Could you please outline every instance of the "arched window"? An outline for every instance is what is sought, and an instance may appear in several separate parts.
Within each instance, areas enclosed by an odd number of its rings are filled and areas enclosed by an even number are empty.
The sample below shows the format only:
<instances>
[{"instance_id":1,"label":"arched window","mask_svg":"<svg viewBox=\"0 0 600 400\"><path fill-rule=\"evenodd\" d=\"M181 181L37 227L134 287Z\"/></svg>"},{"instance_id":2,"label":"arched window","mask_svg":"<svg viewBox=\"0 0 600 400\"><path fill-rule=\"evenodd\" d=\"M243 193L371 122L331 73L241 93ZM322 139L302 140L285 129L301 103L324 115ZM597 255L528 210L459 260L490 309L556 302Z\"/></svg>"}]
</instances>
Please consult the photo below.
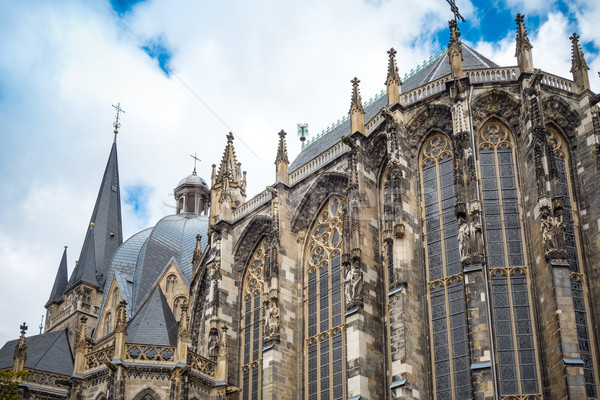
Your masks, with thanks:
<instances>
[{"instance_id":1,"label":"arched window","mask_svg":"<svg viewBox=\"0 0 600 400\"><path fill-rule=\"evenodd\" d=\"M241 356L242 400L257 400L261 399L262 375L262 352L263 316L261 294L263 290L265 262L268 251L268 244L267 239L263 238L252 255L245 273L242 290L241 339L242 358Z\"/></svg>"},{"instance_id":2,"label":"arched window","mask_svg":"<svg viewBox=\"0 0 600 400\"><path fill-rule=\"evenodd\" d=\"M108 335L113 330L112 327L112 316L110 312L106 314L104 322L104 335Z\"/></svg>"},{"instance_id":3,"label":"arched window","mask_svg":"<svg viewBox=\"0 0 600 400\"><path fill-rule=\"evenodd\" d=\"M177 282L177 277L173 274L172 274L167 277L166 286L166 293L174 293L175 291L176 286Z\"/></svg>"},{"instance_id":4,"label":"arched window","mask_svg":"<svg viewBox=\"0 0 600 400\"><path fill-rule=\"evenodd\" d=\"M426 140L421 151L422 198L425 215L424 234L426 243L427 276L430 305L430 324L433 366L436 398L445 399L455 399L471 398L471 376L464 289L458 243L458 225L454 208L456 203L454 181L452 152L448 138L439 133Z\"/></svg>"},{"instance_id":5,"label":"arched window","mask_svg":"<svg viewBox=\"0 0 600 400\"><path fill-rule=\"evenodd\" d=\"M541 391L538 384L537 358L530 306L530 297L527 267L524 256L519 197L517 186L517 175L513 144L506 127L497 121L492 120L484 125L479 133L478 142L479 163L488 266L490 271L493 323L498 369L500 395L537 394Z\"/></svg>"},{"instance_id":6,"label":"arched window","mask_svg":"<svg viewBox=\"0 0 600 400\"><path fill-rule=\"evenodd\" d=\"M144 389L134 397L134 400L158 400L160 396L157 396L155 392L150 389Z\"/></svg>"},{"instance_id":7,"label":"arched window","mask_svg":"<svg viewBox=\"0 0 600 400\"><path fill-rule=\"evenodd\" d=\"M560 195L563 200L562 216L565 228L565 246L567 253L567 259L571 273L571 287L575 311L575 318L577 326L577 332L580 355L584 363L584 374L587 397L594 398L598 396L595 380L595 372L592 345L592 338L590 337L589 324L587 313L586 298L584 292L584 286L583 272L580 267L574 216L575 205L573 204L568 153L566 145L560 136L554 129L550 128L550 142L552 146L559 186Z\"/></svg>"},{"instance_id":8,"label":"arched window","mask_svg":"<svg viewBox=\"0 0 600 400\"><path fill-rule=\"evenodd\" d=\"M304 288L305 296L305 356L307 361L306 376L306 399L344 399L346 391L344 337L342 328L344 311L342 292L343 281L341 259L343 208L345 200L339 197L333 197L319 214L308 239L306 255L305 284Z\"/></svg>"},{"instance_id":9,"label":"arched window","mask_svg":"<svg viewBox=\"0 0 600 400\"><path fill-rule=\"evenodd\" d=\"M181 316L181 309L182 305L187 305L187 298L183 296L181 296L176 298L173 304L173 308L174 316L178 322Z\"/></svg>"}]
</instances>

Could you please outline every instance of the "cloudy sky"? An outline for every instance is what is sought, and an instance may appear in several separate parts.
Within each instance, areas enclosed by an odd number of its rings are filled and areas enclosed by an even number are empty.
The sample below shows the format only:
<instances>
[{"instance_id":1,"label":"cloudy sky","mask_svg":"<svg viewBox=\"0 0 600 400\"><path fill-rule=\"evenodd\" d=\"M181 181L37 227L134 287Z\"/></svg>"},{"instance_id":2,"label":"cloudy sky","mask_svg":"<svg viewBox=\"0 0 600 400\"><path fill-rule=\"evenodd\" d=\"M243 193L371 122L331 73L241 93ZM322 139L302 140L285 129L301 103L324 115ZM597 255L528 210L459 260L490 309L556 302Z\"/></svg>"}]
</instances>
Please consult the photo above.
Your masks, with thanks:
<instances>
[{"instance_id":1,"label":"cloudy sky","mask_svg":"<svg viewBox=\"0 0 600 400\"><path fill-rule=\"evenodd\" d=\"M358 76L364 101L384 89L388 48L395 47L402 76L446 45L449 37L447 22L452 16L445 0L307 0L292 2L277 0L240 1L168 0L0 0L0 121L2 140L0 148L0 344L18 336L20 322L28 322L30 334L36 334L64 247L68 245L69 273L78 257L113 138L114 109L110 106L120 101L124 111L118 141L124 233L126 238L174 211L172 190L179 180L193 171L192 153L199 154L198 173L209 182L212 163L219 163L229 130L234 133L238 159L247 172L250 198L275 179L274 162L278 130L287 130L290 158L294 158L301 148L296 136L296 123L307 123L312 136L348 113L352 77ZM533 48L535 67L570 78L570 33L579 32L589 66L593 91L600 91L600 32L595 24L600 20L600 3L596 0L553 1L549 0L456 1L467 22L459 24L463 40L500 65L514 65L515 14L524 13Z\"/></svg>"}]
</instances>

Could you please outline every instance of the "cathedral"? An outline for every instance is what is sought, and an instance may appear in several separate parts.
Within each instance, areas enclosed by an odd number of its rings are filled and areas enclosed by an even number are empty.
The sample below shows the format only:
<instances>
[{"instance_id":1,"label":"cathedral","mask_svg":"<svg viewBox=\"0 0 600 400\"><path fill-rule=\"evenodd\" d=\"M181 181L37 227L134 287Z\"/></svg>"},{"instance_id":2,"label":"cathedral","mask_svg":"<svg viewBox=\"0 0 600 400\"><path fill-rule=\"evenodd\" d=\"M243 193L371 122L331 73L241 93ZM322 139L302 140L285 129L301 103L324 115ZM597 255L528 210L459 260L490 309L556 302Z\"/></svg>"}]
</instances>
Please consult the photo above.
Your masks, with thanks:
<instances>
[{"instance_id":1,"label":"cathedral","mask_svg":"<svg viewBox=\"0 0 600 400\"><path fill-rule=\"evenodd\" d=\"M576 34L572 34L572 78L559 77L537 67L522 15L516 15L515 66L499 66L461 41L455 20L449 22L450 44L401 79L394 49L389 49L385 90L372 101L362 102L358 78L352 80L349 115L308 141L304 125L297 126L303 149L290 163L284 130L278 133L273 185L249 199L246 192L247 176L235 154L233 134L228 134L220 163L213 165L210 184L194 172L180 181L174 189L176 213L123 241L116 140L112 145L79 260L68 277L66 247L46 304L45 333L30 336L24 323L19 337L0 348L0 370L29 373L17 383L23 399L118 400L271 400L490 399L523 400L600 398L600 112L600 96L590 90L587 64Z\"/></svg>"}]
</instances>

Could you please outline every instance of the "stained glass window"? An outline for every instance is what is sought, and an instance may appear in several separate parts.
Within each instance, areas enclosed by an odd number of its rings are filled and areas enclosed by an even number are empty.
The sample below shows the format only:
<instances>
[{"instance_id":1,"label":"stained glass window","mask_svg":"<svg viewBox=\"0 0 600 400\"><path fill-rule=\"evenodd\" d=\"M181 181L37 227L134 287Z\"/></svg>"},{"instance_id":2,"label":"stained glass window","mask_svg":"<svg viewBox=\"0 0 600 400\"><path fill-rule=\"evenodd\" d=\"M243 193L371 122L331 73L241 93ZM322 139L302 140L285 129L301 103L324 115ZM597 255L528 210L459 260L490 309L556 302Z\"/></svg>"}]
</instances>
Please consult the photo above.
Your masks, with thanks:
<instances>
[{"instance_id":1,"label":"stained glass window","mask_svg":"<svg viewBox=\"0 0 600 400\"><path fill-rule=\"evenodd\" d=\"M262 349L263 315L261 294L263 290L265 261L268 250L268 240L264 237L253 253L245 273L242 289L243 297L242 305L241 332L242 343L241 345L243 362L241 366L242 376L242 400L259 400L261 396L262 362Z\"/></svg>"},{"instance_id":2,"label":"stained glass window","mask_svg":"<svg viewBox=\"0 0 600 400\"><path fill-rule=\"evenodd\" d=\"M341 235L344 198L332 197L319 214L310 235L307 250L307 267L305 279L305 310L307 318L305 347L308 367L306 372L307 388L306 393L308 399L343 399L345 395L345 356L342 329L344 308L342 292L343 278L343 269L341 263Z\"/></svg>"},{"instance_id":3,"label":"stained glass window","mask_svg":"<svg viewBox=\"0 0 600 400\"><path fill-rule=\"evenodd\" d=\"M441 135L435 135L426 141L423 147L421 159L422 186L425 215L425 232L428 270L429 294L431 313L431 332L433 352L435 395L438 400L455 398L472 399L471 386L470 361L464 288L462 281L462 270L458 247L458 226L454 209L456 202L454 185L453 162L449 140Z\"/></svg>"},{"instance_id":4,"label":"stained glass window","mask_svg":"<svg viewBox=\"0 0 600 400\"><path fill-rule=\"evenodd\" d=\"M584 375L587 397L596 398L598 394L595 382L595 372L593 355L591 345L590 331L588 325L586 305L578 257L577 244L573 214L573 207L570 192L570 176L568 168L568 159L566 149L562 140L556 132L550 129L550 141L553 146L555 163L557 171L560 194L563 200L563 207L562 216L565 228L565 245L570 271L574 273L571 283L579 348L581 357L584 362Z\"/></svg>"},{"instance_id":5,"label":"stained glass window","mask_svg":"<svg viewBox=\"0 0 600 400\"><path fill-rule=\"evenodd\" d=\"M496 348L500 395L539 394L540 390L537 372L537 361L534 343L528 282L523 245L519 198L517 187L517 171L511 138L505 126L495 121L490 121L479 133L478 146L484 223L491 288L492 317L494 340Z\"/></svg>"}]
</instances>

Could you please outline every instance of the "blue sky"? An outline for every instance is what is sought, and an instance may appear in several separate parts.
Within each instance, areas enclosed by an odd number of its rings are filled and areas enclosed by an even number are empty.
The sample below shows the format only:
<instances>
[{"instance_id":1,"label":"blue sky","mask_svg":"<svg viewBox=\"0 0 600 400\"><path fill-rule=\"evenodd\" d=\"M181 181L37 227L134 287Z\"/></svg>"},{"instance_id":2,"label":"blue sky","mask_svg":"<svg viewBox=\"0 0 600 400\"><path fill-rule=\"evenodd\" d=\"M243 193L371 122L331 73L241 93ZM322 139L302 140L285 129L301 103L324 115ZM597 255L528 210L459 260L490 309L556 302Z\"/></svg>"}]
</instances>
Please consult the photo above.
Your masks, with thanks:
<instances>
[{"instance_id":1,"label":"blue sky","mask_svg":"<svg viewBox=\"0 0 600 400\"><path fill-rule=\"evenodd\" d=\"M388 48L396 48L401 76L443 48L449 40L448 21L452 16L446 0L307 0L300 2L227 0L219 2L200 0L30 0L0 3L0 121L3 131L0 153L0 199L0 257L4 273L0 288L4 298L21 299L17 308L0 301L0 344L18 334L18 325L25 320L32 328L38 325L64 246L68 245L69 271L78 257L112 141L113 104L120 101L124 109L118 141L124 232L126 238L174 211L173 187L194 169L190 154L199 153L198 174L210 182L211 163L219 164L228 131L234 131L237 157L248 174L249 198L273 182L277 138L281 128L288 132L288 147L291 160L300 152L300 143L295 137L296 123L308 122L310 137L347 114L353 76L361 79L361 92L365 100L384 89ZM456 0L466 22L459 24L463 41L500 65L515 65L514 53L515 15L523 12L533 48L534 67L570 79L570 34L578 31L586 56L593 91L600 91L600 29L600 1L507 0L503 2Z\"/></svg>"}]
</instances>

